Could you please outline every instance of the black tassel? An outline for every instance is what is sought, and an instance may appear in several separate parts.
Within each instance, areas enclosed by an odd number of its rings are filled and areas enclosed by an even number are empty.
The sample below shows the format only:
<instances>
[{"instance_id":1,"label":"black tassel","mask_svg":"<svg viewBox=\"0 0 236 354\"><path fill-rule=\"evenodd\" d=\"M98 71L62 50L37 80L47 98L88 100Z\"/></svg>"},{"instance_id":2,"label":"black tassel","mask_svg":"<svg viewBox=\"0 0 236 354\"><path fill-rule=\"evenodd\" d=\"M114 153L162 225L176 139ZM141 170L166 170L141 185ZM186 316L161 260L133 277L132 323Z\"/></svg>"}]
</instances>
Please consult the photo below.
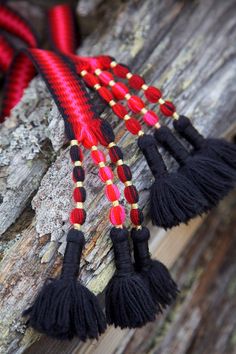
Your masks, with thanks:
<instances>
[{"instance_id":1,"label":"black tassel","mask_svg":"<svg viewBox=\"0 0 236 354\"><path fill-rule=\"evenodd\" d=\"M149 231L146 227L142 227L140 230L133 228L131 232L131 236L133 241L134 249L135 268L142 276L147 283L149 287L153 300L158 307L160 311L165 308L173 302L176 298L178 293L178 289L176 284L172 278L168 270L165 265L160 262L156 260L151 259L148 246L148 241L150 237Z\"/></svg>"},{"instance_id":2,"label":"black tassel","mask_svg":"<svg viewBox=\"0 0 236 354\"><path fill-rule=\"evenodd\" d=\"M106 315L108 324L112 324L116 327L118 326L122 328L136 328L145 325L147 322L155 320L157 310L156 306L151 297L151 295L147 286L140 275L135 272L131 258L128 237L128 231L125 229L112 228L111 233L111 237L113 244L116 268L115 274L109 282L106 291Z\"/></svg>"},{"instance_id":3,"label":"black tassel","mask_svg":"<svg viewBox=\"0 0 236 354\"><path fill-rule=\"evenodd\" d=\"M88 338L96 338L106 330L106 322L105 317L100 307L96 296L76 280L79 272L79 267L82 251L85 241L83 233L75 229L71 229L68 234L67 239L67 243L61 275L59 279L52 279L47 281L37 297L33 305L23 313L24 316L29 315L28 324L38 331L52 337L59 339L71 339L75 336L84 341Z\"/></svg>"},{"instance_id":4,"label":"black tassel","mask_svg":"<svg viewBox=\"0 0 236 354\"><path fill-rule=\"evenodd\" d=\"M180 174L186 177L196 185L208 202L208 205L205 211L216 205L234 186L235 173L233 169L229 168L223 163L215 159L199 154L191 155L188 151L173 134L169 128L165 126L163 126L155 131L155 137L160 144L167 149L180 165L181 166L179 170Z\"/></svg>"},{"instance_id":5,"label":"black tassel","mask_svg":"<svg viewBox=\"0 0 236 354\"><path fill-rule=\"evenodd\" d=\"M182 174L172 172L168 173L167 169L161 155L158 151L154 137L150 135L144 135L139 137L138 144L145 157L155 179L150 192L150 212L153 224L161 227L168 228L178 225L183 222L187 222L192 218L204 212L207 206L207 202L200 191L198 189L189 179Z\"/></svg>"},{"instance_id":6,"label":"black tassel","mask_svg":"<svg viewBox=\"0 0 236 354\"><path fill-rule=\"evenodd\" d=\"M236 145L227 141L223 139L205 138L199 133L188 118L184 116L180 116L178 120L175 120L173 124L176 131L190 143L194 148L196 153L198 153L208 157L216 159L224 163L231 168L236 169Z\"/></svg>"}]
</instances>

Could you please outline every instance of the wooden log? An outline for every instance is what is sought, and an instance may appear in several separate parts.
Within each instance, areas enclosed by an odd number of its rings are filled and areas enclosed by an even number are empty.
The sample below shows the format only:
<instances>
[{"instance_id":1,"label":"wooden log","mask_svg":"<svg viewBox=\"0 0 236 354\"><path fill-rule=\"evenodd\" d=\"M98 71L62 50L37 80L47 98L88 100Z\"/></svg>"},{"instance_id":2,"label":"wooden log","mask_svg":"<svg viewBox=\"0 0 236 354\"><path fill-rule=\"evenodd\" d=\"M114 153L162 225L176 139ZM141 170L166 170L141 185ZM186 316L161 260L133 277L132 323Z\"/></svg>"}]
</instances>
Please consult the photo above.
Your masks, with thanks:
<instances>
[{"instance_id":1,"label":"wooden log","mask_svg":"<svg viewBox=\"0 0 236 354\"><path fill-rule=\"evenodd\" d=\"M0 131L1 147L0 173L1 177L0 192L2 196L2 202L0 206L0 221L2 258L0 272L1 285L0 292L0 333L0 348L3 353L21 353L39 337L32 330L26 330L21 315L22 310L30 303L46 277L58 274L61 262L61 258L57 251L63 252L65 236L68 226L68 217L71 207L71 192L72 184L70 178L71 167L67 148L62 148L64 141L63 122L52 100L41 79L36 78L26 91L24 97ZM199 130L206 135L220 136L233 131L234 117L235 77L231 74L236 67L236 49L232 45L236 39L236 32L234 28L234 0L229 0L224 3L219 0L209 0L194 2L141 0L124 2L120 0L113 2L91 0L90 4L99 4L91 7L93 14L98 5L98 13L104 15L90 33L79 50L80 54L92 55L107 53L128 64L135 70L143 74L147 81L162 87L166 97L172 97L181 111L190 116ZM113 271L111 246L108 237L109 226L106 217L108 209L95 171L86 153L85 158L88 163L86 170L88 177L85 184L89 191L86 206L89 211L88 220L84 229L87 239L87 243L82 266L82 281L97 293L102 292ZM147 210L148 190L152 182L150 173L132 137L126 133L122 122L118 123L109 110L105 109L102 116L111 121L117 134L117 142L125 149L125 158L131 166L136 184L141 193L141 206ZM156 231L153 249L163 240L168 240L160 256L171 266L176 258L176 254L170 255L168 249L174 237L168 239L162 230ZM70 352L78 345L76 340L71 343L57 345L57 353ZM187 238L182 243L183 248L192 233L190 225ZM55 346L55 341L47 340L47 346ZM26 226L25 216L28 209L29 219ZM81 1L78 8L78 13L85 2ZM35 353L39 353L44 337ZM179 231L173 231L172 235L178 236ZM166 156L167 163L171 165L171 160ZM30 203L35 213L30 212Z\"/></svg>"},{"instance_id":2,"label":"wooden log","mask_svg":"<svg viewBox=\"0 0 236 354\"><path fill-rule=\"evenodd\" d=\"M181 258L175 265L175 270L182 292L177 303L169 313L165 322L158 321L132 333L124 346L122 354L164 353L189 354L225 353L230 354L235 352L235 333L236 321L235 317L236 301L235 273L236 269L235 259L236 255L235 250L236 235L235 202L236 193L234 192L222 203L220 207L211 214L186 248ZM75 350L75 354L80 352Z\"/></svg>"}]
</instances>

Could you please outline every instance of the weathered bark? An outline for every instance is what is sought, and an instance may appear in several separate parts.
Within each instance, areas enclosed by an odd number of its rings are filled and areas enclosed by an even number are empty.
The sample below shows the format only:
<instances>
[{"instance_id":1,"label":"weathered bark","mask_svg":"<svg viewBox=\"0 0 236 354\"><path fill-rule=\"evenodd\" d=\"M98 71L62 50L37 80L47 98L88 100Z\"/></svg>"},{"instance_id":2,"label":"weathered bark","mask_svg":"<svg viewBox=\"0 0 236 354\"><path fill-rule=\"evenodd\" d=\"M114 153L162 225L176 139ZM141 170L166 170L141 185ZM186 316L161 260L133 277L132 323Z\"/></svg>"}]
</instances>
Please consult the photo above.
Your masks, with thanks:
<instances>
[{"instance_id":1,"label":"weathered bark","mask_svg":"<svg viewBox=\"0 0 236 354\"><path fill-rule=\"evenodd\" d=\"M78 16L83 9L83 21L93 18L91 28L87 28L85 32L90 33L79 50L80 54L92 55L107 53L128 64L136 71L143 73L147 81L162 87L166 97L170 96L176 103L180 111L190 116L199 130L206 135L221 136L234 125L235 96L236 90L234 73L236 68L236 51L235 47L236 35L234 15L235 1L229 0L225 2L210 0L195 2L141 0L124 2L120 0L110 1L82 0L78 7ZM2 202L0 206L0 223L2 259L0 272L1 286L0 291L1 331L0 347L3 353L22 353L37 337L31 330L25 331L21 317L21 311L28 305L47 276L57 274L60 267L60 257L57 251L63 252L65 235L69 226L68 217L71 207L71 193L72 183L70 178L71 166L69 159L68 149L62 147L64 142L63 122L45 86L40 78L36 78L26 91L24 97L11 116L1 128L0 191ZM84 229L87 239L82 268L82 280L97 293L103 290L113 271L111 246L108 237L109 226L106 217L109 207L105 201L95 169L91 165L89 157L85 154L88 196L86 207L89 211L87 221ZM140 192L142 207L146 207L148 199L148 189L151 183L151 175L132 137L125 132L122 122L117 122L108 109L103 112L103 117L111 121L117 134L117 141L125 149L125 158L131 166L136 184ZM103 16L99 23L95 10ZM85 11L83 5L90 9ZM160 230L156 237L160 237ZM31 212L30 203L34 212Z\"/></svg>"}]
</instances>

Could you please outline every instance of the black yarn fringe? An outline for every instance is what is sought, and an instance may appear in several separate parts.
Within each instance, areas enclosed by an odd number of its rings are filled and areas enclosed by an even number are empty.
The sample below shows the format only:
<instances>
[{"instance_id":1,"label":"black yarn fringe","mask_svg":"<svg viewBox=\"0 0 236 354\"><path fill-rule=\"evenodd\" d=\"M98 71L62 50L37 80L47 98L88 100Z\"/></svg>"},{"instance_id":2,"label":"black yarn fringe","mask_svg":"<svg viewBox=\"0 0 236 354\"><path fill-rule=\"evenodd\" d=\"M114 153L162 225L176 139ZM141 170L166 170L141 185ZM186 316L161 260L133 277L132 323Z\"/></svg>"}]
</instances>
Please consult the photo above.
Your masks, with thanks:
<instances>
[{"instance_id":1,"label":"black yarn fringe","mask_svg":"<svg viewBox=\"0 0 236 354\"><path fill-rule=\"evenodd\" d=\"M150 237L149 230L145 227L139 230L133 228L131 234L134 246L134 250L135 266L137 270L142 276L146 283L148 284L152 298L155 303L158 307L160 311L173 303L175 300L179 291L177 286L164 264L157 260L151 259L148 246L148 241Z\"/></svg>"},{"instance_id":2,"label":"black yarn fringe","mask_svg":"<svg viewBox=\"0 0 236 354\"><path fill-rule=\"evenodd\" d=\"M72 229L67 236L67 245L61 275L59 279L52 279L47 281L36 298L34 304L23 313L24 316L29 316L28 324L38 331L52 337L62 340L69 340L76 336L83 341L89 338L92 339L96 338L106 330L106 322L105 317L100 307L96 296L80 283L76 279L79 272L79 266L81 255L85 240L82 232Z\"/></svg>"},{"instance_id":3,"label":"black yarn fringe","mask_svg":"<svg viewBox=\"0 0 236 354\"><path fill-rule=\"evenodd\" d=\"M199 133L188 118L184 116L180 116L178 120L174 121L173 125L177 132L191 144L194 148L194 152L198 153L210 158L216 159L221 162L223 162L228 166L236 170L236 144L230 143L223 139L205 138Z\"/></svg>"},{"instance_id":4,"label":"black yarn fringe","mask_svg":"<svg viewBox=\"0 0 236 354\"><path fill-rule=\"evenodd\" d=\"M192 218L205 212L208 204L206 200L195 184L189 179L182 174L178 173L168 173L167 169L161 156L157 148L155 138L149 135L144 135L138 139L138 144L145 157L150 168L155 178L155 180L151 188L150 195L150 213L153 224L162 227L166 229L178 225L183 222L186 223Z\"/></svg>"},{"instance_id":5,"label":"black yarn fringe","mask_svg":"<svg viewBox=\"0 0 236 354\"><path fill-rule=\"evenodd\" d=\"M178 171L180 175L187 177L190 182L198 189L207 202L207 207L204 206L203 211L207 211L217 204L234 186L235 182L235 171L220 160L206 156L203 154L196 154L192 155L188 151L174 135L168 127L164 126L155 131L155 137L160 144L169 151L174 158L179 163L180 167Z\"/></svg>"},{"instance_id":6,"label":"black yarn fringe","mask_svg":"<svg viewBox=\"0 0 236 354\"><path fill-rule=\"evenodd\" d=\"M106 315L108 324L112 324L116 327L125 328L135 328L140 327L151 321L155 320L157 309L146 284L141 277L134 270L131 259L128 238L128 231L125 229L121 229L113 228L111 231L111 237L113 244L115 256L116 270L115 274L109 282L106 291L106 296L105 300L106 304Z\"/></svg>"}]
</instances>

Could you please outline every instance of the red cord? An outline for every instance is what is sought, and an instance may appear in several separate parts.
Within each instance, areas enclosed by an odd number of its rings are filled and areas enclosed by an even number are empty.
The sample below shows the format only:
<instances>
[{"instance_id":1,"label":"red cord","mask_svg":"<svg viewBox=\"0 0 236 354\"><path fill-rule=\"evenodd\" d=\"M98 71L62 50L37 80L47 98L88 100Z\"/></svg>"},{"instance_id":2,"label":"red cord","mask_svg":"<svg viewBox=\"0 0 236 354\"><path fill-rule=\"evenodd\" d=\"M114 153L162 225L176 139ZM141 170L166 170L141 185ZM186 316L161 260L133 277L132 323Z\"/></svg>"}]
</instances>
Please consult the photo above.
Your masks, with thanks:
<instances>
[{"instance_id":1,"label":"red cord","mask_svg":"<svg viewBox=\"0 0 236 354\"><path fill-rule=\"evenodd\" d=\"M0 70L4 73L7 71L13 59L14 53L14 49L9 42L4 36L0 35L0 54L1 52L0 59Z\"/></svg>"},{"instance_id":2,"label":"red cord","mask_svg":"<svg viewBox=\"0 0 236 354\"><path fill-rule=\"evenodd\" d=\"M63 5L58 5L51 8L48 13L48 18L51 37L52 43L55 49L59 50L65 54L71 54L75 52L76 48L74 17L71 8L66 4Z\"/></svg>"},{"instance_id":3,"label":"red cord","mask_svg":"<svg viewBox=\"0 0 236 354\"><path fill-rule=\"evenodd\" d=\"M5 5L0 5L0 28L15 36L23 41L24 43L30 47L36 47L37 45L37 40L31 28L23 18L17 13L16 12Z\"/></svg>"}]
</instances>

